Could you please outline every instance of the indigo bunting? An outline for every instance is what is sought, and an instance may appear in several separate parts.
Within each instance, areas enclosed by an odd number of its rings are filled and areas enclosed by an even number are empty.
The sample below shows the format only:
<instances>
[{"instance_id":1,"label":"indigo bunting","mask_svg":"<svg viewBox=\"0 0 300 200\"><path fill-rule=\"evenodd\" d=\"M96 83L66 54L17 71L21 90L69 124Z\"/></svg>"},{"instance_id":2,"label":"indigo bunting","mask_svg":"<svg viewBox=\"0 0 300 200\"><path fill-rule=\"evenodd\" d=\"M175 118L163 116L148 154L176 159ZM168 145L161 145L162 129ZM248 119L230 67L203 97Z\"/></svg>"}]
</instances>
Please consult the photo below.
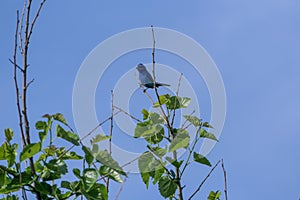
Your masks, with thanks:
<instances>
[{"instance_id":1,"label":"indigo bunting","mask_svg":"<svg viewBox=\"0 0 300 200\"><path fill-rule=\"evenodd\" d=\"M144 65L140 63L136 68L138 70L139 74L139 79L142 85L146 87L146 89L151 88L153 89L154 87L154 81L150 73L149 73ZM161 86L170 86L170 85L162 83L160 83L156 82L155 85L157 88Z\"/></svg>"}]
</instances>

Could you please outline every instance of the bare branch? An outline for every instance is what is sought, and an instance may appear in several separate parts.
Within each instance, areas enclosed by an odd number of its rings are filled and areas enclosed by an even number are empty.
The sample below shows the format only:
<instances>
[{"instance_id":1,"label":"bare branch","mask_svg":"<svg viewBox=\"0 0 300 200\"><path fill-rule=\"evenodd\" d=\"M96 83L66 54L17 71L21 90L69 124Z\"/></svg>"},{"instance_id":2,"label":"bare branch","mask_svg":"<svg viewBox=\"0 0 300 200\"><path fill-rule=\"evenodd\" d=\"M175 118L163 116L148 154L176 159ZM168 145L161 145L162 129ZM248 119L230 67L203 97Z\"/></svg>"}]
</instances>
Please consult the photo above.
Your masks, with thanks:
<instances>
[{"instance_id":1,"label":"bare branch","mask_svg":"<svg viewBox=\"0 0 300 200\"><path fill-rule=\"evenodd\" d=\"M112 141L113 129L113 125L114 109L114 94L112 89L111 91L111 110L110 125L110 131L109 146L109 153L111 156L112 152ZM106 180L106 187L108 193L109 191L109 180L110 182L109 176Z\"/></svg>"},{"instance_id":2,"label":"bare branch","mask_svg":"<svg viewBox=\"0 0 300 200\"><path fill-rule=\"evenodd\" d=\"M118 107L114 105L114 109L115 108L119 110L131 118L137 121L138 122L142 122L142 121L130 114L126 111L121 108Z\"/></svg>"},{"instance_id":3,"label":"bare branch","mask_svg":"<svg viewBox=\"0 0 300 200\"><path fill-rule=\"evenodd\" d=\"M17 18L15 34L15 40L14 49L13 62L12 62L14 66L14 82L16 93L16 101L18 113L19 119L19 124L22 140L23 146L27 145L26 144L25 136L23 128L23 118L21 110L20 99L20 92L18 84L17 75L17 71L18 67L16 63L17 63L17 55L18 37L18 30L20 22L19 17L19 11L17 11Z\"/></svg>"},{"instance_id":4,"label":"bare branch","mask_svg":"<svg viewBox=\"0 0 300 200\"><path fill-rule=\"evenodd\" d=\"M227 189L227 181L226 172L223 160L222 158L222 169L224 177L224 186L225 200L228 200Z\"/></svg>"},{"instance_id":5,"label":"bare branch","mask_svg":"<svg viewBox=\"0 0 300 200\"><path fill-rule=\"evenodd\" d=\"M164 110L161 103L156 85L155 66L155 52L156 44L154 30L153 26L151 26L152 34L153 45L152 52L152 68L154 87L155 93L159 103L159 107L160 109L164 119L171 134L172 138L176 137L174 136L172 124L170 123L169 119ZM179 200L183 200L183 196L181 184L180 179L180 171L179 167L176 167L176 178L179 180L177 184ZM177 153L175 150L173 153L173 159L176 160L177 160Z\"/></svg>"},{"instance_id":6,"label":"bare branch","mask_svg":"<svg viewBox=\"0 0 300 200\"><path fill-rule=\"evenodd\" d=\"M188 200L191 200L200 190L203 185L209 177L211 174L219 164L221 161L220 159L210 171L208 174L202 181L198 187L195 191L189 198Z\"/></svg>"},{"instance_id":7,"label":"bare branch","mask_svg":"<svg viewBox=\"0 0 300 200\"><path fill-rule=\"evenodd\" d=\"M14 63L14 60L13 62L10 58L9 61L12 62L10 63L14 65L14 67L17 67L21 72L25 72L24 71L18 64Z\"/></svg>"},{"instance_id":8,"label":"bare branch","mask_svg":"<svg viewBox=\"0 0 300 200\"><path fill-rule=\"evenodd\" d=\"M26 4L26 0L24 0L24 3L21 16L20 27L19 35L20 43L19 48L22 55L24 53L23 44L23 34L22 36L23 32L23 25L25 12L27 3Z\"/></svg>"},{"instance_id":9,"label":"bare branch","mask_svg":"<svg viewBox=\"0 0 300 200\"><path fill-rule=\"evenodd\" d=\"M34 79L33 79L26 84L26 88L28 88L30 85L31 84L34 82Z\"/></svg>"},{"instance_id":10,"label":"bare branch","mask_svg":"<svg viewBox=\"0 0 300 200\"><path fill-rule=\"evenodd\" d=\"M28 41L29 40L32 34L33 28L37 20L37 18L38 18L42 8L46 0L42 0L39 7L33 20L31 24L29 33L27 37L28 37Z\"/></svg>"}]
</instances>

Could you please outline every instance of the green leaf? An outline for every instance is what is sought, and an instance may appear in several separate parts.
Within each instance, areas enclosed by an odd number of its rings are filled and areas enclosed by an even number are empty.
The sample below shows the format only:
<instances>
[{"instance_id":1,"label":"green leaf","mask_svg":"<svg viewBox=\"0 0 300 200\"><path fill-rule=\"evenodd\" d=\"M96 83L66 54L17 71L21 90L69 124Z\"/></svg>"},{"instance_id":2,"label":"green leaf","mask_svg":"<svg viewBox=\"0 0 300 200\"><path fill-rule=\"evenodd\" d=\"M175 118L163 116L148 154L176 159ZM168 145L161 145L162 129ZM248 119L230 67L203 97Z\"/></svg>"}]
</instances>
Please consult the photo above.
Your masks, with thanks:
<instances>
[{"instance_id":1,"label":"green leaf","mask_svg":"<svg viewBox=\"0 0 300 200\"><path fill-rule=\"evenodd\" d=\"M119 173L115 170L107 166L102 165L99 170L100 174L101 175L113 180L117 182L122 183L123 181L121 177L120 173Z\"/></svg>"},{"instance_id":2,"label":"green leaf","mask_svg":"<svg viewBox=\"0 0 300 200\"><path fill-rule=\"evenodd\" d=\"M173 182L173 180L166 176L165 176L161 177L161 178L158 183L160 194L165 198L171 197L174 193L175 194L177 188L177 184Z\"/></svg>"},{"instance_id":3,"label":"green leaf","mask_svg":"<svg viewBox=\"0 0 300 200\"><path fill-rule=\"evenodd\" d=\"M58 159L53 159L49 161L49 162L44 165L48 166L46 167L60 174L66 174L68 171L66 163L62 160Z\"/></svg>"},{"instance_id":4,"label":"green leaf","mask_svg":"<svg viewBox=\"0 0 300 200\"><path fill-rule=\"evenodd\" d=\"M19 197L15 195L8 195L4 198L1 198L0 200L19 200Z\"/></svg>"},{"instance_id":5,"label":"green leaf","mask_svg":"<svg viewBox=\"0 0 300 200\"><path fill-rule=\"evenodd\" d=\"M204 122L203 125L205 127L209 128L213 128L213 126L211 126L208 122Z\"/></svg>"},{"instance_id":6,"label":"green leaf","mask_svg":"<svg viewBox=\"0 0 300 200\"><path fill-rule=\"evenodd\" d=\"M6 143L3 143L0 147L0 160L6 160L5 151L5 149Z\"/></svg>"},{"instance_id":7,"label":"green leaf","mask_svg":"<svg viewBox=\"0 0 300 200\"><path fill-rule=\"evenodd\" d=\"M43 194L50 195L52 190L52 186L45 182L37 182L39 181L35 182L35 186L36 190L42 193Z\"/></svg>"},{"instance_id":8,"label":"green leaf","mask_svg":"<svg viewBox=\"0 0 300 200\"><path fill-rule=\"evenodd\" d=\"M0 165L0 170L1 170L8 173L9 174L13 176L17 176L20 174L18 173L17 173L16 169L12 168L8 168L2 165Z\"/></svg>"},{"instance_id":9,"label":"green leaf","mask_svg":"<svg viewBox=\"0 0 300 200\"><path fill-rule=\"evenodd\" d=\"M65 154L60 158L63 160L81 160L83 157L77 154L77 153L73 151L71 152L62 152ZM60 153L59 157L61 155Z\"/></svg>"},{"instance_id":10,"label":"green leaf","mask_svg":"<svg viewBox=\"0 0 300 200\"><path fill-rule=\"evenodd\" d=\"M149 113L146 109L142 109L143 119L144 120L148 119Z\"/></svg>"},{"instance_id":11,"label":"green leaf","mask_svg":"<svg viewBox=\"0 0 300 200\"><path fill-rule=\"evenodd\" d=\"M93 154L92 153L89 148L83 145L82 148L83 152L84 150L85 155L85 159L86 161L89 165L93 162L94 158Z\"/></svg>"},{"instance_id":12,"label":"green leaf","mask_svg":"<svg viewBox=\"0 0 300 200\"><path fill-rule=\"evenodd\" d=\"M88 169L84 169L83 174L83 178L85 186L85 190L89 191L92 187L97 181L98 177L98 171L97 173L96 169L92 168L86 168Z\"/></svg>"},{"instance_id":13,"label":"green leaf","mask_svg":"<svg viewBox=\"0 0 300 200\"><path fill-rule=\"evenodd\" d=\"M8 167L10 167L14 164L16 160L18 144L12 144L12 145L7 142L4 142L0 148L0 160L6 160L8 164Z\"/></svg>"},{"instance_id":14,"label":"green leaf","mask_svg":"<svg viewBox=\"0 0 300 200\"><path fill-rule=\"evenodd\" d=\"M117 161L115 161L112 157L107 151L107 150L102 151L100 150L99 150L95 157L96 157L96 160L104 165L109 167L115 170L124 175L126 175L126 174L123 170L119 165Z\"/></svg>"},{"instance_id":15,"label":"green leaf","mask_svg":"<svg viewBox=\"0 0 300 200\"><path fill-rule=\"evenodd\" d=\"M37 121L35 125L35 128L38 130L45 130L47 126L47 123L44 121Z\"/></svg>"},{"instance_id":16,"label":"green leaf","mask_svg":"<svg viewBox=\"0 0 300 200\"><path fill-rule=\"evenodd\" d=\"M183 129L178 129L178 131L176 135L172 141L169 147L169 152L172 152L177 150L178 149L183 148L187 148L189 144L190 138L190 137L187 131Z\"/></svg>"},{"instance_id":17,"label":"green leaf","mask_svg":"<svg viewBox=\"0 0 300 200\"><path fill-rule=\"evenodd\" d=\"M180 168L180 167L182 164L184 160L182 160L178 161L170 157L166 157L166 160L174 166L174 167L179 168Z\"/></svg>"},{"instance_id":18,"label":"green leaf","mask_svg":"<svg viewBox=\"0 0 300 200\"><path fill-rule=\"evenodd\" d=\"M151 164L155 159L153 155L149 152L147 151L143 153L138 159L138 163L139 171L142 173L152 171L150 168Z\"/></svg>"},{"instance_id":19,"label":"green leaf","mask_svg":"<svg viewBox=\"0 0 300 200\"><path fill-rule=\"evenodd\" d=\"M195 161L202 164L206 165L211 166L211 164L207 158L206 158L202 155L195 152L194 151L193 157L194 155L194 161Z\"/></svg>"},{"instance_id":20,"label":"green leaf","mask_svg":"<svg viewBox=\"0 0 300 200\"><path fill-rule=\"evenodd\" d=\"M182 97L172 96L166 104L167 108L171 110L179 109L180 108L187 108L191 100L191 99L186 97Z\"/></svg>"},{"instance_id":21,"label":"green leaf","mask_svg":"<svg viewBox=\"0 0 300 200\"><path fill-rule=\"evenodd\" d=\"M37 121L39 122L36 122L35 126L37 130L42 130L44 131L40 131L39 134L40 141L44 141L46 137L48 130L48 126L46 122L42 121Z\"/></svg>"},{"instance_id":22,"label":"green leaf","mask_svg":"<svg viewBox=\"0 0 300 200\"><path fill-rule=\"evenodd\" d=\"M92 140L90 141L92 145L93 144L100 142L104 140L107 140L111 138L112 137L101 134L96 135L93 139L92 137Z\"/></svg>"},{"instance_id":23,"label":"green leaf","mask_svg":"<svg viewBox=\"0 0 300 200\"><path fill-rule=\"evenodd\" d=\"M188 121L193 125L196 127L198 127L202 125L201 121L202 120L195 116L185 115L184 115L184 118Z\"/></svg>"},{"instance_id":24,"label":"green leaf","mask_svg":"<svg viewBox=\"0 0 300 200\"><path fill-rule=\"evenodd\" d=\"M148 172L140 172L142 179L145 184L147 189L148 189L150 177L151 177L150 174L152 173Z\"/></svg>"},{"instance_id":25,"label":"green leaf","mask_svg":"<svg viewBox=\"0 0 300 200\"><path fill-rule=\"evenodd\" d=\"M161 167L157 169L151 173L151 174L153 178L153 184L156 184L161 178L165 171L165 169ZM154 172L154 176L153 174Z\"/></svg>"},{"instance_id":26,"label":"green leaf","mask_svg":"<svg viewBox=\"0 0 300 200\"><path fill-rule=\"evenodd\" d=\"M219 140L215 137L215 135L211 133L206 131L205 129L201 128L200 131L200 137L205 138L211 139L217 141Z\"/></svg>"},{"instance_id":27,"label":"green leaf","mask_svg":"<svg viewBox=\"0 0 300 200\"><path fill-rule=\"evenodd\" d=\"M150 173L153 169L152 170L150 169L151 163L155 160L153 156L150 152L144 152L138 159L138 165L140 173L141 173L142 179L146 186L146 188L148 188L150 177Z\"/></svg>"},{"instance_id":28,"label":"green leaf","mask_svg":"<svg viewBox=\"0 0 300 200\"><path fill-rule=\"evenodd\" d=\"M72 132L64 130L60 125L57 125L56 128L57 136L62 138L71 143L78 146L80 145L79 142L80 139L79 139L78 135Z\"/></svg>"},{"instance_id":29,"label":"green leaf","mask_svg":"<svg viewBox=\"0 0 300 200\"><path fill-rule=\"evenodd\" d=\"M221 195L221 192L219 191L213 192L215 191L211 191L208 197L208 200L219 200Z\"/></svg>"},{"instance_id":30,"label":"green leaf","mask_svg":"<svg viewBox=\"0 0 300 200\"><path fill-rule=\"evenodd\" d=\"M80 169L76 168L75 168L72 170L75 176L80 179L82 178L81 175Z\"/></svg>"},{"instance_id":31,"label":"green leaf","mask_svg":"<svg viewBox=\"0 0 300 200\"><path fill-rule=\"evenodd\" d=\"M20 176L20 173L19 175L14 177L10 183L9 183L7 187L11 187L15 188L17 186L21 186L25 185L30 184L34 181L33 179L33 175L31 171L29 170L22 172Z\"/></svg>"},{"instance_id":32,"label":"green leaf","mask_svg":"<svg viewBox=\"0 0 300 200\"><path fill-rule=\"evenodd\" d=\"M160 125L151 125L147 123L143 122L141 123L137 123L135 130L134 138L145 137L150 137L155 135L158 134L158 135L162 133L163 127Z\"/></svg>"},{"instance_id":33,"label":"green leaf","mask_svg":"<svg viewBox=\"0 0 300 200\"><path fill-rule=\"evenodd\" d=\"M163 139L164 134L164 130L162 127L159 132L155 133L154 135L148 136L144 136L144 139L150 144L156 144L160 143Z\"/></svg>"},{"instance_id":34,"label":"green leaf","mask_svg":"<svg viewBox=\"0 0 300 200\"><path fill-rule=\"evenodd\" d=\"M20 155L20 162L21 162L29 158L33 157L33 156L41 151L41 144L40 142L38 143L33 143L25 146L22 151Z\"/></svg>"},{"instance_id":35,"label":"green leaf","mask_svg":"<svg viewBox=\"0 0 300 200\"><path fill-rule=\"evenodd\" d=\"M166 95L160 95L159 98L160 101L155 102L153 105L154 108L160 107L160 106L165 104L169 102L170 100L170 95L168 94L164 94Z\"/></svg>"},{"instance_id":36,"label":"green leaf","mask_svg":"<svg viewBox=\"0 0 300 200\"><path fill-rule=\"evenodd\" d=\"M81 187L82 193L83 193L85 198L88 200L108 200L108 196L106 187L102 184L95 183L92 188L91 188L87 191L86 191L82 188Z\"/></svg>"},{"instance_id":37,"label":"green leaf","mask_svg":"<svg viewBox=\"0 0 300 200\"><path fill-rule=\"evenodd\" d=\"M58 113L57 113L53 115L53 119L62 123L67 126L68 126L67 122L63 115L64 114Z\"/></svg>"},{"instance_id":38,"label":"green leaf","mask_svg":"<svg viewBox=\"0 0 300 200\"><path fill-rule=\"evenodd\" d=\"M154 124L163 124L164 122L163 118L158 114L154 112L150 112L149 114L149 118L153 125Z\"/></svg>"},{"instance_id":39,"label":"green leaf","mask_svg":"<svg viewBox=\"0 0 300 200\"><path fill-rule=\"evenodd\" d=\"M71 185L70 187L71 183L68 181L62 180L61 183L61 187L64 188L71 190Z\"/></svg>"},{"instance_id":40,"label":"green leaf","mask_svg":"<svg viewBox=\"0 0 300 200\"><path fill-rule=\"evenodd\" d=\"M167 150L163 148L157 147L152 147L149 145L147 145L147 148L153 153L160 158L162 158L167 152Z\"/></svg>"},{"instance_id":41,"label":"green leaf","mask_svg":"<svg viewBox=\"0 0 300 200\"><path fill-rule=\"evenodd\" d=\"M8 181L6 177L7 176L7 172L2 170L0 170L0 188L6 185ZM0 169L2 169L1 167Z\"/></svg>"},{"instance_id":42,"label":"green leaf","mask_svg":"<svg viewBox=\"0 0 300 200\"><path fill-rule=\"evenodd\" d=\"M4 130L5 135L7 143L8 142L9 143L12 139L14 135L14 133L11 128L8 128Z\"/></svg>"}]
</instances>

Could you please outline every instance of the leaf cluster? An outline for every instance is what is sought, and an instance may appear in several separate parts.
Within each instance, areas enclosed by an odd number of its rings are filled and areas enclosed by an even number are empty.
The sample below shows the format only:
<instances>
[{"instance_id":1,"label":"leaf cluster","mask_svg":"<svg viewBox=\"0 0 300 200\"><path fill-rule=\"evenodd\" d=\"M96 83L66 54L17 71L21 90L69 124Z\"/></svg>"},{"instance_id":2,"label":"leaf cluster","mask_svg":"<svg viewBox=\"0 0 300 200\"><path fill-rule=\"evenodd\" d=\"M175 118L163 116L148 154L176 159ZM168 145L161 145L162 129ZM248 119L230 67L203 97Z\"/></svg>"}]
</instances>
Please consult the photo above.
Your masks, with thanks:
<instances>
[{"instance_id":1,"label":"leaf cluster","mask_svg":"<svg viewBox=\"0 0 300 200\"><path fill-rule=\"evenodd\" d=\"M122 184L122 176L126 176L125 172L106 150L100 150L97 143L111 138L102 134L95 136L91 141L92 149L83 145L78 135L70 127L62 114L58 113L51 115L47 114L43 116L44 120L36 122L35 127L39 136L39 141L30 144L23 147L18 154L18 143L12 143L14 132L9 128L4 130L5 139L4 143L0 146L0 160L5 160L8 165L0 165L0 194L6 194L6 199L19 199L14 193L20 190L25 190L35 194L40 193L42 199L68 199L72 197L76 198L82 196L88 199L95 199L108 200L108 193L106 185L103 183L107 178ZM69 173L70 167L68 160L75 160L80 165L84 165L83 169L73 168L72 170L75 180L71 182L63 179ZM64 147L59 147L54 144L55 139L61 139L69 142L72 146L68 150ZM34 172L24 164L29 158L34 158ZM69 150L75 146L81 146L83 156Z\"/></svg>"}]
</instances>

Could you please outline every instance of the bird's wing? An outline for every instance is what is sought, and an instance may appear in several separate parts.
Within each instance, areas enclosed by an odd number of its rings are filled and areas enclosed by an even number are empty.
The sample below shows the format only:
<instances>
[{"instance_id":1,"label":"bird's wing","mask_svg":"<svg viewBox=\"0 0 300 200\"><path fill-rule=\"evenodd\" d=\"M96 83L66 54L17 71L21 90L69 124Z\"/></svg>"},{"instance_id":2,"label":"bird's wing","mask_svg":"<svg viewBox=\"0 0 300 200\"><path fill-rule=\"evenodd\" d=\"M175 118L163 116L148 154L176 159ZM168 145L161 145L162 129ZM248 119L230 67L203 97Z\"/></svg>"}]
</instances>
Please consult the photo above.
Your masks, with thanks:
<instances>
[{"instance_id":1,"label":"bird's wing","mask_svg":"<svg viewBox=\"0 0 300 200\"><path fill-rule=\"evenodd\" d=\"M139 78L141 82L143 85L149 83L153 83L153 79L150 73L146 70L139 73Z\"/></svg>"}]
</instances>

